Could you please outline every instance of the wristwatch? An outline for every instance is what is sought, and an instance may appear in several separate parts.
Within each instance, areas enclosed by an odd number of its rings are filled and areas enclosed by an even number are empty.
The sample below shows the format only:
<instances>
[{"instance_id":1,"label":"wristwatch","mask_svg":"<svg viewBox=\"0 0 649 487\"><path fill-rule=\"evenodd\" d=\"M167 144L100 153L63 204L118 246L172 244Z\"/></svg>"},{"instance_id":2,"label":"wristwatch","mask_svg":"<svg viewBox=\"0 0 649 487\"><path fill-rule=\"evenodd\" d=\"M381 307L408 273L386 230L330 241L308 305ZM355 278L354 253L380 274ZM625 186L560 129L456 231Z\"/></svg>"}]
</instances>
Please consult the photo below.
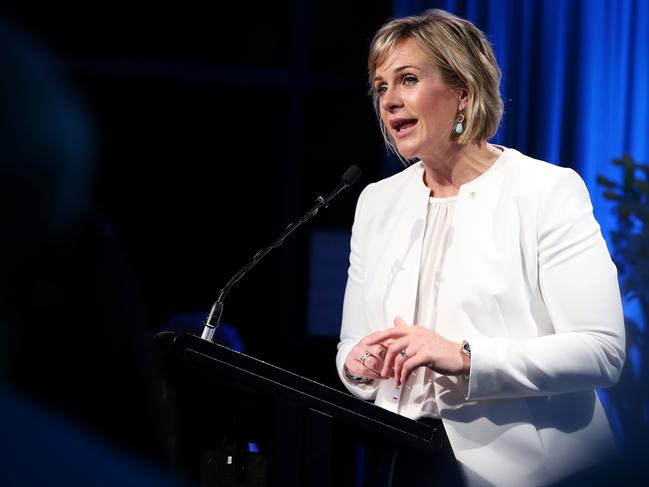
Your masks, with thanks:
<instances>
[{"instance_id":1,"label":"wristwatch","mask_svg":"<svg viewBox=\"0 0 649 487\"><path fill-rule=\"evenodd\" d=\"M351 374L345 363L344 367L344 371L345 375L349 380L353 382L367 384L371 383L374 380L366 376L356 376Z\"/></svg>"},{"instance_id":2,"label":"wristwatch","mask_svg":"<svg viewBox=\"0 0 649 487\"><path fill-rule=\"evenodd\" d=\"M463 340L462 343L461 352L469 358L469 362L470 364L471 354L471 348L469 343L465 340ZM463 375L464 378L468 380L470 376L470 373L468 373Z\"/></svg>"},{"instance_id":3,"label":"wristwatch","mask_svg":"<svg viewBox=\"0 0 649 487\"><path fill-rule=\"evenodd\" d=\"M469 343L465 340L462 341L462 346L461 350L467 357L471 358L471 348Z\"/></svg>"}]
</instances>

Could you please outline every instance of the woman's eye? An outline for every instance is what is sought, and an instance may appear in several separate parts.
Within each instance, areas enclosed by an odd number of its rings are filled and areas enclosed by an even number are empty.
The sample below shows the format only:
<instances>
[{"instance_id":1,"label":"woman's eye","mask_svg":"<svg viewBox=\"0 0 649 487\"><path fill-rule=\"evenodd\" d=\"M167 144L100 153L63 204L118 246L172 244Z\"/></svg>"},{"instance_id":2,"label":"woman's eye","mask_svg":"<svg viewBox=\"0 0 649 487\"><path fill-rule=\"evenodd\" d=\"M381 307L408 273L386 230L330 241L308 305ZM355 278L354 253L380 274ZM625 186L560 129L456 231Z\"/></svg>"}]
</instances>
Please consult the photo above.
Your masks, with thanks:
<instances>
[{"instance_id":1,"label":"woman's eye","mask_svg":"<svg viewBox=\"0 0 649 487\"><path fill-rule=\"evenodd\" d=\"M414 85L417 81L417 80L416 76L412 75L405 75L402 80L403 84L408 85Z\"/></svg>"},{"instance_id":2,"label":"woman's eye","mask_svg":"<svg viewBox=\"0 0 649 487\"><path fill-rule=\"evenodd\" d=\"M378 96L382 96L387 90L387 89L386 85L379 85L376 89L376 93Z\"/></svg>"}]
</instances>

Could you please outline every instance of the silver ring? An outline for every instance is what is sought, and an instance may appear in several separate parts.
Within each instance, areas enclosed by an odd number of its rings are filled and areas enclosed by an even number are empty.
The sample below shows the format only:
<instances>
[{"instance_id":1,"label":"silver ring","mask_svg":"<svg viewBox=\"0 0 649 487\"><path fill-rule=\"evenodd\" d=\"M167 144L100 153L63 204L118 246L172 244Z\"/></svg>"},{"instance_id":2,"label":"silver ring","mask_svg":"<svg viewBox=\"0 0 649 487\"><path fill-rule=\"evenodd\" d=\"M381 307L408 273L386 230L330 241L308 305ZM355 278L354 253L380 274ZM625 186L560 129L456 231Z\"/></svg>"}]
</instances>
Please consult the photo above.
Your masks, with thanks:
<instances>
[{"instance_id":1,"label":"silver ring","mask_svg":"<svg viewBox=\"0 0 649 487\"><path fill-rule=\"evenodd\" d=\"M409 356L406 351L405 348L403 348L400 350L400 354L406 359L410 358L409 357Z\"/></svg>"},{"instance_id":2,"label":"silver ring","mask_svg":"<svg viewBox=\"0 0 649 487\"><path fill-rule=\"evenodd\" d=\"M365 361L369 356L373 356L373 354L368 351L365 351L359 360L362 365L365 366Z\"/></svg>"}]
</instances>

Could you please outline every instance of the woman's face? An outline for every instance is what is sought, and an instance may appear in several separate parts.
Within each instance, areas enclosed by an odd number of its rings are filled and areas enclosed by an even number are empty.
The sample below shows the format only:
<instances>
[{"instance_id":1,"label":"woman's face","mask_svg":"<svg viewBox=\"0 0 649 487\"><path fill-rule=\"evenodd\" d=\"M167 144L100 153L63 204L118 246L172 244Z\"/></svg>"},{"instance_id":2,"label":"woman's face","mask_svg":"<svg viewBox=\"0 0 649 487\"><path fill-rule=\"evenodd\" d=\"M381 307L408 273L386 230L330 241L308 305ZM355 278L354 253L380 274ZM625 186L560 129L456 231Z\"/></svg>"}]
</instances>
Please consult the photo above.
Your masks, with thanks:
<instances>
[{"instance_id":1,"label":"woman's face","mask_svg":"<svg viewBox=\"0 0 649 487\"><path fill-rule=\"evenodd\" d=\"M394 49L377 68L374 79L374 89L379 97L380 116L388 132L392 137L400 154L408 158L417 157L426 161L426 154L434 154L444 150L452 143L451 136L458 113L466 107L466 93L462 90L455 90L445 84L439 70L417 45L413 39L405 39L397 44Z\"/></svg>"}]
</instances>

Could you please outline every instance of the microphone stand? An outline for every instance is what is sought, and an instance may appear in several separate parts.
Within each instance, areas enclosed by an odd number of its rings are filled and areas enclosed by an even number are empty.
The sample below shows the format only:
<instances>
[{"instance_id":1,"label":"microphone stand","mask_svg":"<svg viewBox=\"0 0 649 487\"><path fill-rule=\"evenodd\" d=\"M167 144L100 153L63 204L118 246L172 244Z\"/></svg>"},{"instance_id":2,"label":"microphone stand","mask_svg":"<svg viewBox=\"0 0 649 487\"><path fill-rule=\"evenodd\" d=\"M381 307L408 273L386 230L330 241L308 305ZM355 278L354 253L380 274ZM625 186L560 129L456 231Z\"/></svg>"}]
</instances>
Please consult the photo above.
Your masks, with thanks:
<instances>
[{"instance_id":1,"label":"microphone stand","mask_svg":"<svg viewBox=\"0 0 649 487\"><path fill-rule=\"evenodd\" d=\"M290 224L279 237L272 244L258 252L249 263L239 270L230 280L220 292L216 301L212 307L207 319L202 333L201 338L208 341L213 342L216 329L219 325L223 310L224 300L232 286L237 282L253 267L265 256L273 249L279 247L283 242L285 238L301 225L313 218L322 207L328 207L330 201L343 190L351 185L360 177L361 171L357 166L351 166L344 174L341 181L336 189L325 197L318 196L313 207L309 210L298 220Z\"/></svg>"}]
</instances>

